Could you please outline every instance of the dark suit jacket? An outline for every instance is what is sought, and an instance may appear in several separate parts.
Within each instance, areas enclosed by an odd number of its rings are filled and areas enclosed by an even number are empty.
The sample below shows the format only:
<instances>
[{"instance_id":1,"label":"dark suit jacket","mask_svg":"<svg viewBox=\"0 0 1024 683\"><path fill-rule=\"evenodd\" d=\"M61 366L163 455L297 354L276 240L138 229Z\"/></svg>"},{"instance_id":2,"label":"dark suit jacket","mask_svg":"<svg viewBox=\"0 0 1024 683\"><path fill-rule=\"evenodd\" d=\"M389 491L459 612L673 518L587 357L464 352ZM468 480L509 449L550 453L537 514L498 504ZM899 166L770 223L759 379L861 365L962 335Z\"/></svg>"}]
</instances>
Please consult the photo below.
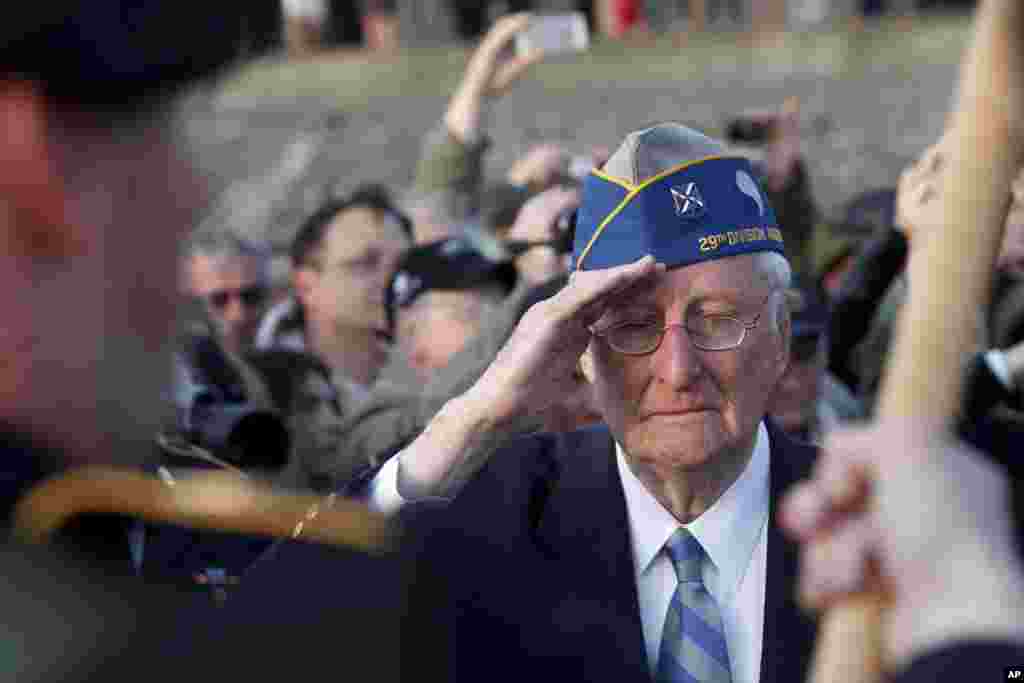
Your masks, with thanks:
<instances>
[{"instance_id":1,"label":"dark suit jacket","mask_svg":"<svg viewBox=\"0 0 1024 683\"><path fill-rule=\"evenodd\" d=\"M614 441L606 427L600 426L567 434L531 436L501 450L443 513L434 516L426 532L422 527L425 515L418 515L420 573L412 589L413 609L431 609L437 616L433 651L446 649L447 666L459 681L503 680L606 681L649 681L625 499L615 461ZM815 626L795 605L794 584L797 572L797 548L777 529L774 506L791 483L808 476L815 449L792 441L771 426L771 497L762 673L762 683L803 682L813 645ZM404 662L403 674L423 669L419 662ZM449 628L455 637L448 642L437 636Z\"/></svg>"},{"instance_id":2,"label":"dark suit jacket","mask_svg":"<svg viewBox=\"0 0 1024 683\"><path fill-rule=\"evenodd\" d=\"M1005 669L1013 667L1024 671L1024 647L1014 643L984 640L966 640L958 643L951 643L919 656L902 672L894 679L894 683L931 683L935 681L977 681L990 680L995 681L1018 680L1006 677Z\"/></svg>"}]
</instances>

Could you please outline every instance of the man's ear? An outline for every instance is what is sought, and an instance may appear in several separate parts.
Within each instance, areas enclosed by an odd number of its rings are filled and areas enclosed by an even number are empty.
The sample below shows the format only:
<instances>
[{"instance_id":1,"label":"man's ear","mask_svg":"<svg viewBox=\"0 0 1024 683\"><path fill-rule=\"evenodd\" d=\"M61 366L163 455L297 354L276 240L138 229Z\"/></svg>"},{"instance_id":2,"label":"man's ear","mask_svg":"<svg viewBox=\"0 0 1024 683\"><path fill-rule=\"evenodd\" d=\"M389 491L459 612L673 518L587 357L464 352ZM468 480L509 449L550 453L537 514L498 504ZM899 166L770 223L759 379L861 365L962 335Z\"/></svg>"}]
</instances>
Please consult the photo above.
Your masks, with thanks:
<instances>
[{"instance_id":1,"label":"man's ear","mask_svg":"<svg viewBox=\"0 0 1024 683\"><path fill-rule=\"evenodd\" d=\"M3 238L8 254L24 256L37 261L62 262L80 253L85 243L84 226L76 225L68 219L66 190L50 128L51 120L48 104L36 85L19 81L0 81L0 215L5 227Z\"/></svg>"},{"instance_id":2,"label":"man's ear","mask_svg":"<svg viewBox=\"0 0 1024 683\"><path fill-rule=\"evenodd\" d=\"M309 267L303 266L294 269L291 277L294 292L297 299L303 306L307 305L312 290L315 283L315 278L319 275Z\"/></svg>"},{"instance_id":3,"label":"man's ear","mask_svg":"<svg viewBox=\"0 0 1024 683\"><path fill-rule=\"evenodd\" d=\"M595 375L592 355L590 346L589 345L579 359L579 369L584 378L588 383L593 384Z\"/></svg>"}]
</instances>

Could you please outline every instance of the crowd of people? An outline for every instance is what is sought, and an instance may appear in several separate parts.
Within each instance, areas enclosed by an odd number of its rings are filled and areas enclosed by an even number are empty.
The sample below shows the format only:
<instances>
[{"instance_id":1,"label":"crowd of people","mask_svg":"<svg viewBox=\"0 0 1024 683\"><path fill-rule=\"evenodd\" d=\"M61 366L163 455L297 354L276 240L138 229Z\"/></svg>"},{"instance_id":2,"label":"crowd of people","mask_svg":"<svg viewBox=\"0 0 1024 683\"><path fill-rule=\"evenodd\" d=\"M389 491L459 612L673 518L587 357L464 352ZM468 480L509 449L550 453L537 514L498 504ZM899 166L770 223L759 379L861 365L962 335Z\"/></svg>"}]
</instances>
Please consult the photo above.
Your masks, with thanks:
<instances>
[{"instance_id":1,"label":"crowd of people","mask_svg":"<svg viewBox=\"0 0 1024 683\"><path fill-rule=\"evenodd\" d=\"M59 526L47 546L4 544L2 640L21 645L0 651L4 680L116 680L146 666L149 678L322 676L325 670L360 678L715 681L744 683L805 680L819 623L812 612L881 578L891 598L885 640L891 666L909 681L1024 666L1023 480L1017 458L1024 430L1024 171L1010 189L989 304L978 309L975 347L960 367L963 402L948 433L879 412L878 401L900 313L914 294L922 245L941 237L943 178L953 156L947 134L903 172L897 187L853 201L845 221L828 225L817 208L801 147L798 102L757 118L768 132L760 145L714 139L681 123L658 123L616 140L593 140L585 157L554 140L527 150L499 181L485 171L490 113L545 57L507 49L531 15L502 16L479 42L442 118L426 137L410 189L368 185L326 202L303 222L290 242L288 280L274 277L272 248L228 228L191 232L203 200L200 165L180 126L182 96L233 64L246 33L244 2L216 6L91 0L62 9L34 8L0 30L0 176L3 298L0 493L5 530L18 531L20 504L36 485L84 465L112 464L153 473L169 486L202 470L224 470L274 493L351 499L400 524L399 549L381 555L302 542L303 524L316 524L320 502L283 538L98 510Z\"/></svg>"}]
</instances>

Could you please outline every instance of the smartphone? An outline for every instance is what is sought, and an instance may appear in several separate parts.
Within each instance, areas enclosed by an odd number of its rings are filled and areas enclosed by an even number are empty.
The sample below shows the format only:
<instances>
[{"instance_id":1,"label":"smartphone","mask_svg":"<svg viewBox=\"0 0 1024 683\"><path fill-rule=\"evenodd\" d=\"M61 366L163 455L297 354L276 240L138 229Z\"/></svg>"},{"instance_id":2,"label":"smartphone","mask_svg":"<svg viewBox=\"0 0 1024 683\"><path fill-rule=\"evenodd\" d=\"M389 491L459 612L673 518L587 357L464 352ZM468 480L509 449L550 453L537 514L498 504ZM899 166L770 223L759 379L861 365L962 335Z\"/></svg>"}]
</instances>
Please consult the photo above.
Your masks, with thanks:
<instances>
[{"instance_id":1,"label":"smartphone","mask_svg":"<svg viewBox=\"0 0 1024 683\"><path fill-rule=\"evenodd\" d=\"M526 29L516 36L515 46L517 55L523 55L534 50L541 50L549 54L585 51L589 46L589 33L584 15L579 12L563 14L536 15Z\"/></svg>"}]
</instances>

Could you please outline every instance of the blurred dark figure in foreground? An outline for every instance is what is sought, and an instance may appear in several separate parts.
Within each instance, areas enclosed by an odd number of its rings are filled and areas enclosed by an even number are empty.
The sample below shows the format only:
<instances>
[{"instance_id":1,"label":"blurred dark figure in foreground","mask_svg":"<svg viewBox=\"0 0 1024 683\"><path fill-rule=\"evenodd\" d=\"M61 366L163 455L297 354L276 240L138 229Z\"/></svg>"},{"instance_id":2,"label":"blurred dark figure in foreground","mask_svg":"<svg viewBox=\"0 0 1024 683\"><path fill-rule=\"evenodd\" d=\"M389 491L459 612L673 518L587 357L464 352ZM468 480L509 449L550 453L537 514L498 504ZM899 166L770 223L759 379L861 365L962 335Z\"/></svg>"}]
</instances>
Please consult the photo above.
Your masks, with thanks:
<instances>
[{"instance_id":1,"label":"blurred dark figure in foreground","mask_svg":"<svg viewBox=\"0 0 1024 683\"><path fill-rule=\"evenodd\" d=\"M138 461L151 451L152 438L162 422L160 396L169 368L166 352L175 333L177 246L204 200L198 173L185 151L174 100L183 87L214 74L234 58L241 34L242 3L226 3L199 11L189 3L89 2L32 5L7 19L0 30L0 146L0 205L3 211L2 288L6 322L0 342L2 356L0 414L7 425L0 457L5 511L38 478L73 464ZM5 680L73 680L86 679L107 651L103 640L116 632L118 649L130 650L142 629L143 611L161 612L157 597L147 603L131 583L110 584L113 564L129 569L127 527L118 520L103 520L80 529L72 558L4 545L3 631L22 644ZM83 565L103 564L105 580L87 572ZM180 36L190 35L188 54L179 50Z\"/></svg>"},{"instance_id":2,"label":"blurred dark figure in foreground","mask_svg":"<svg viewBox=\"0 0 1024 683\"><path fill-rule=\"evenodd\" d=\"M236 58L244 34L242 18L253 3L228 2L199 6L193 3L93 0L29 5L7 18L0 27L0 226L0 291L6 321L0 337L0 415L6 426L0 454L5 517L22 492L42 476L73 464L108 462L135 464L147 455L164 416L161 395L170 367L169 350L175 335L178 244L204 203L201 176L181 127L178 95L187 87L215 75ZM102 553L4 544L0 549L5 578L0 588L0 640L13 644L3 662L4 681L112 681L144 676L150 680L223 679L226 670L246 680L276 680L295 665L279 654L307 647L326 653L345 625L327 622L345 610L310 615L284 633L254 619L248 633L220 628L209 618L178 613L185 603L173 588L145 587L110 570L97 572L88 559ZM385 598L399 595L396 572L353 556L350 577L364 589L374 580L392 580L378 604L361 612L357 636L390 637L373 627L390 613ZM115 519L82 531L83 544L103 538L127 554L127 525ZM395 676L389 660L380 657L373 666L385 680ZM356 643L353 651L369 657L374 640ZM359 678L359 664L348 658L350 674Z\"/></svg>"}]
</instances>

